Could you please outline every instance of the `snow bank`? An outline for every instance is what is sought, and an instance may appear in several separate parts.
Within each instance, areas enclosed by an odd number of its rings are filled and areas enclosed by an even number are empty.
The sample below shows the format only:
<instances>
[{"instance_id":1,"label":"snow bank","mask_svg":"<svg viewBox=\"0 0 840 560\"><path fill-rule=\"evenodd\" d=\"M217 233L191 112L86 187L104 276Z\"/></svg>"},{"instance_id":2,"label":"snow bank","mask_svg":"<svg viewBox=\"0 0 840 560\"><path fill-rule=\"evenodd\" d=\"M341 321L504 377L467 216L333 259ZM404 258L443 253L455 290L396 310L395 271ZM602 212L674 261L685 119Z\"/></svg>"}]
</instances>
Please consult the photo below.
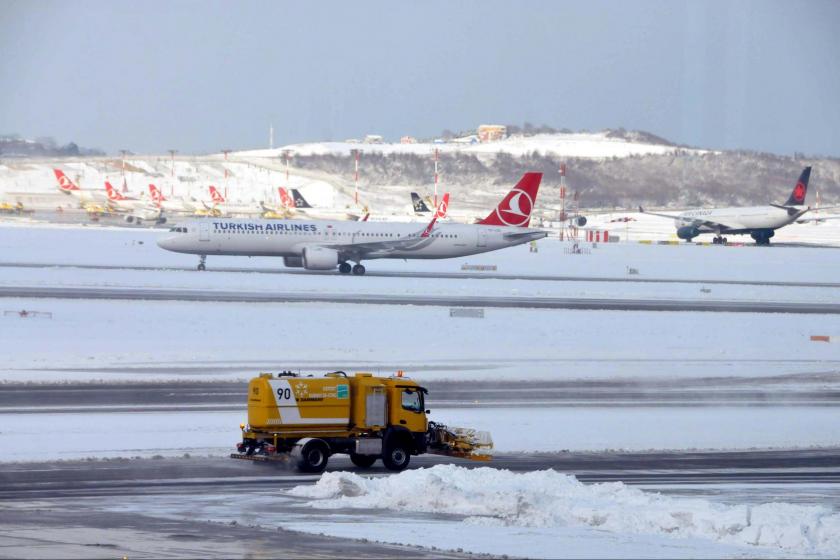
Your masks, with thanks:
<instances>
[{"instance_id":1,"label":"snow bank","mask_svg":"<svg viewBox=\"0 0 840 560\"><path fill-rule=\"evenodd\" d=\"M470 526L505 526L564 529L572 526L593 528L615 533L667 536L677 538L700 538L728 544L766 547L787 553L801 553L837 556L840 552L840 515L825 507L772 503L754 506L719 504L700 499L674 498L635 489L620 483L584 485L574 477L549 470L521 474L489 468L469 469L451 465L441 465L426 469L419 469L384 478L365 478L349 472L332 472L324 474L314 486L298 486L288 492L294 496L319 500L310 503L315 508L334 509L345 508L380 509L466 516L464 523Z\"/></svg>"}]
</instances>

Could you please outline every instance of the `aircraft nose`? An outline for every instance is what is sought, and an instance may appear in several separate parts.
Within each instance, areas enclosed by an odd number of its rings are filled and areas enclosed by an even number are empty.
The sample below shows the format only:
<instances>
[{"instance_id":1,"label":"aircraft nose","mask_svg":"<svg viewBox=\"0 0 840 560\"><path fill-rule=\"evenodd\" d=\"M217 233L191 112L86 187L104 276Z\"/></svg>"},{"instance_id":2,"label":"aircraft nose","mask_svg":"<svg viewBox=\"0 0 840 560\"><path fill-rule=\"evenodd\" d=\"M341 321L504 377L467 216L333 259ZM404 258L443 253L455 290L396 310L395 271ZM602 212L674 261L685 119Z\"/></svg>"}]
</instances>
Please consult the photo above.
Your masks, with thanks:
<instances>
[{"instance_id":1,"label":"aircraft nose","mask_svg":"<svg viewBox=\"0 0 840 560\"><path fill-rule=\"evenodd\" d=\"M159 247L166 250L174 250L176 243L176 236L166 235L158 238L156 242Z\"/></svg>"}]
</instances>

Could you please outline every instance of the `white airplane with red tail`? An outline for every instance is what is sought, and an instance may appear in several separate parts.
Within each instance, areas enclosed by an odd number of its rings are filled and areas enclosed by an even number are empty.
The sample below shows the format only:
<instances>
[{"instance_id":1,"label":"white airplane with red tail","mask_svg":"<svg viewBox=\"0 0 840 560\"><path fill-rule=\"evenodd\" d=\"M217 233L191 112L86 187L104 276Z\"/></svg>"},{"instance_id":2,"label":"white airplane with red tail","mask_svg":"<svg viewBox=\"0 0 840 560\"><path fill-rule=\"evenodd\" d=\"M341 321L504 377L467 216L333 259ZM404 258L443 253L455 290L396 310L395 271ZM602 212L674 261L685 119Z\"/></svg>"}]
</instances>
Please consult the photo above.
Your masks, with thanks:
<instances>
[{"instance_id":1,"label":"white airplane with red tail","mask_svg":"<svg viewBox=\"0 0 840 560\"><path fill-rule=\"evenodd\" d=\"M310 270L337 270L342 273L364 274L365 268L361 261L377 259L439 259L460 257L493 251L526 243L546 237L547 232L529 226L542 176L542 173L526 173L491 213L478 224L438 223L438 219L447 211L449 195L444 196L429 224L420 229L417 223L317 220L256 220L212 219L194 220L170 229L170 233L158 240L158 245L165 250L200 255L199 270L204 270L207 255L272 256L282 257L285 267L300 267Z\"/></svg>"}]
</instances>

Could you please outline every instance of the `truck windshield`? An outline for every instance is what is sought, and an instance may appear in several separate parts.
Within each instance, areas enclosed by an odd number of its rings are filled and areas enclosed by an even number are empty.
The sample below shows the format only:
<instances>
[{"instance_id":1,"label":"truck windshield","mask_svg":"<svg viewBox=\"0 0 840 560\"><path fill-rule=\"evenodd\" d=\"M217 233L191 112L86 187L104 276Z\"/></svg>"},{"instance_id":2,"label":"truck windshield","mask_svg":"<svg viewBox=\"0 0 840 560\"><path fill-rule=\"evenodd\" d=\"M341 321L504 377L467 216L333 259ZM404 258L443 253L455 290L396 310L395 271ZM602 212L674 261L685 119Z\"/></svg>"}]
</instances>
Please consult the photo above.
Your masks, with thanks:
<instances>
[{"instance_id":1,"label":"truck windshield","mask_svg":"<svg viewBox=\"0 0 840 560\"><path fill-rule=\"evenodd\" d=\"M423 395L418 391L413 391L407 390L402 392L402 408L415 412L421 412L424 410L423 405Z\"/></svg>"}]
</instances>

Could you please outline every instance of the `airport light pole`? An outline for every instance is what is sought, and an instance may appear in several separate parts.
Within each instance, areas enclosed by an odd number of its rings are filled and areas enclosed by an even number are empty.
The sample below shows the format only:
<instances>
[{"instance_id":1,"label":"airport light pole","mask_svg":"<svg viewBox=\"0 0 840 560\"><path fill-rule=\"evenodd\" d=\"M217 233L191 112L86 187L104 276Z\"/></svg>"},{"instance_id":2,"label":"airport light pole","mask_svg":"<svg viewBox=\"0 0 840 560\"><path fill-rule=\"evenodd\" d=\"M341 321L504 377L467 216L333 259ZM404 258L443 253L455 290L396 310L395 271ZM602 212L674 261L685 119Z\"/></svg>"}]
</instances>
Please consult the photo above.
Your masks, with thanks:
<instances>
[{"instance_id":1,"label":"airport light pole","mask_svg":"<svg viewBox=\"0 0 840 560\"><path fill-rule=\"evenodd\" d=\"M439 149L435 147L434 152L434 207L433 212L437 212L438 200L438 186L439 170L438 166L439 158Z\"/></svg>"},{"instance_id":2,"label":"airport light pole","mask_svg":"<svg viewBox=\"0 0 840 560\"><path fill-rule=\"evenodd\" d=\"M175 167L175 155L178 151L174 149L169 149L168 151L171 157L171 175L170 192L170 196L174 196Z\"/></svg>"},{"instance_id":3,"label":"airport light pole","mask_svg":"<svg viewBox=\"0 0 840 560\"><path fill-rule=\"evenodd\" d=\"M357 206L359 201L358 198L358 188L359 172L360 150L355 150L355 165L354 188L354 197L355 203Z\"/></svg>"},{"instance_id":4,"label":"airport light pole","mask_svg":"<svg viewBox=\"0 0 840 560\"><path fill-rule=\"evenodd\" d=\"M228 193L228 170L226 166L224 166L224 194L225 200L227 203ZM229 149L223 149L222 151L224 155L224 160L228 162L228 154L233 151Z\"/></svg>"},{"instance_id":5,"label":"airport light pole","mask_svg":"<svg viewBox=\"0 0 840 560\"><path fill-rule=\"evenodd\" d=\"M127 185L125 173L126 171L126 164L125 160L128 150L124 149L120 149L119 152L121 155L121 163L123 183L122 190L123 194L127 192Z\"/></svg>"}]
</instances>

